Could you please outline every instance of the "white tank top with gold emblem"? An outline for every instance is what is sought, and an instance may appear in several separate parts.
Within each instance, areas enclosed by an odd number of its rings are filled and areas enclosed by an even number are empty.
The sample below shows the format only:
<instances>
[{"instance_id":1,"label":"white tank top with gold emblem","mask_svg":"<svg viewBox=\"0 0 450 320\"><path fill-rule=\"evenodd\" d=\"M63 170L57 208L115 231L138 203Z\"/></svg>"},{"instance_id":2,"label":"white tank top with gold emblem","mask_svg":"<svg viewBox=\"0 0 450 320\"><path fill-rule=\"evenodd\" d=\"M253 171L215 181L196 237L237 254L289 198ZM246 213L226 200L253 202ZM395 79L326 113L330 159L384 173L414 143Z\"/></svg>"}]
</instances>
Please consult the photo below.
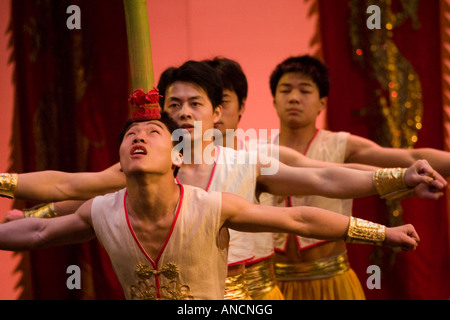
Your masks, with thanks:
<instances>
[{"instance_id":1,"label":"white tank top with gold emblem","mask_svg":"<svg viewBox=\"0 0 450 320\"><path fill-rule=\"evenodd\" d=\"M123 189L118 192L95 198L92 204L92 216L93 226L98 239L109 255L116 274L121 284L127 299L157 299L186 300L223 299L225 288L225 280L227 273L227 258L228 234L226 229L221 228L221 194L217 192L206 192L199 188L180 184L181 194L171 229L157 257L150 258L137 238L129 221L125 201L127 190Z\"/></svg>"}]
</instances>

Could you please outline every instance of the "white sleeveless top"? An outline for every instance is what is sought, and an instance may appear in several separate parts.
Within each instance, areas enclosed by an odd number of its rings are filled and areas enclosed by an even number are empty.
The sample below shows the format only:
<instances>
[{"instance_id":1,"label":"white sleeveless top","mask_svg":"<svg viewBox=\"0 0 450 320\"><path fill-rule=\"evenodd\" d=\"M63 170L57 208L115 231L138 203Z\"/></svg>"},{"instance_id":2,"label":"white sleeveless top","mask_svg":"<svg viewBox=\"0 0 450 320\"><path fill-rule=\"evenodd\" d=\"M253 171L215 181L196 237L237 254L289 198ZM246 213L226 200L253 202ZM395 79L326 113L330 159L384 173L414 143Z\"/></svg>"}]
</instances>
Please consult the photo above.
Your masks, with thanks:
<instances>
[{"instance_id":1,"label":"white sleeveless top","mask_svg":"<svg viewBox=\"0 0 450 320\"><path fill-rule=\"evenodd\" d=\"M231 193L242 197L251 202L254 202L256 183L256 163L257 157L255 152L250 152L243 150L235 150L230 148L219 146L215 146L216 150L216 155L215 164L206 191L218 191ZM230 229L230 243L228 253L228 265L230 266L242 263L246 263L254 258L254 247L253 234L249 233L241 232Z\"/></svg>"},{"instance_id":2,"label":"white sleeveless top","mask_svg":"<svg viewBox=\"0 0 450 320\"><path fill-rule=\"evenodd\" d=\"M325 130L318 130L310 143L305 155L309 158L328 162L345 163L345 154L349 133L345 132L333 132ZM352 214L352 199L334 199L317 196L292 196L285 199L279 199L278 197L272 196L273 205L282 206L307 206L318 207L349 216ZM326 241L320 240L296 236L299 249L305 249L310 248ZM280 252L285 252L288 234L274 234L275 245L275 249ZM274 142L278 144L278 136Z\"/></svg>"},{"instance_id":3,"label":"white sleeveless top","mask_svg":"<svg viewBox=\"0 0 450 320\"><path fill-rule=\"evenodd\" d=\"M92 202L92 216L93 226L98 239L109 255L114 269L122 286L127 299L174 299L178 300L205 299L223 299L225 290L225 281L227 273L227 257L228 233L220 226L221 206L221 194L217 192L207 192L197 187L180 185L181 195L170 232L157 257L153 260L147 254L137 238L129 222L125 201L127 189L123 189L115 193L97 197Z\"/></svg>"},{"instance_id":4,"label":"white sleeveless top","mask_svg":"<svg viewBox=\"0 0 450 320\"><path fill-rule=\"evenodd\" d=\"M267 259L273 256L275 252L274 243L274 238L273 233L261 232L256 233L251 233L250 236L253 242L253 258L245 264L250 265ZM266 140L249 140L244 142L240 142L241 146L247 150L259 152L266 156L271 156ZM254 197L254 202L263 205L270 205L272 204L271 200L273 196L271 195L267 198L268 193L263 193L259 196L259 200Z\"/></svg>"}]
</instances>

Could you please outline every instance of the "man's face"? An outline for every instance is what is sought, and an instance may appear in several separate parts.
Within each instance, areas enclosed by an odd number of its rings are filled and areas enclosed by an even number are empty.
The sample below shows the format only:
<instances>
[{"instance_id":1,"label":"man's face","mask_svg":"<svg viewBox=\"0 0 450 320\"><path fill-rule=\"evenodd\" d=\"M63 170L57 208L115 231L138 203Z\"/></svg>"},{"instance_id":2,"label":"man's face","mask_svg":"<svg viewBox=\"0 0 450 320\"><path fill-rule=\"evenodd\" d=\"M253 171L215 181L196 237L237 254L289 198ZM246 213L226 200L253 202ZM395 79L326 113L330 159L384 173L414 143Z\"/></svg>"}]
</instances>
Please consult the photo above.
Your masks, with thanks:
<instances>
[{"instance_id":1,"label":"man's face","mask_svg":"<svg viewBox=\"0 0 450 320\"><path fill-rule=\"evenodd\" d=\"M202 137L206 130L214 128L214 123L216 123L220 117L221 111L221 107L220 106L213 110L212 104L206 92L200 87L191 83L178 81L169 86L166 90L165 95L164 109L169 115L178 125L179 127L188 130L194 140L194 121L202 121Z\"/></svg>"},{"instance_id":2,"label":"man's face","mask_svg":"<svg viewBox=\"0 0 450 320\"><path fill-rule=\"evenodd\" d=\"M295 72L284 74L280 79L277 86L274 101L274 105L281 123L292 128L298 128L310 125L315 125L316 118L326 105L326 97L320 98L319 90L316 84L312 81L310 77L305 76L300 73Z\"/></svg>"},{"instance_id":3,"label":"man's face","mask_svg":"<svg viewBox=\"0 0 450 320\"><path fill-rule=\"evenodd\" d=\"M122 169L126 175L136 173L164 173L168 171L172 172L172 159L173 151L171 135L166 126L161 122L157 120L151 120L149 121L133 123L126 132L119 149L120 157L120 161Z\"/></svg>"},{"instance_id":4,"label":"man's face","mask_svg":"<svg viewBox=\"0 0 450 320\"><path fill-rule=\"evenodd\" d=\"M217 123L215 123L215 128L221 131L222 135L226 134L227 129L237 130L240 119L241 114L242 115L245 110L245 106L244 105L245 101L242 102L241 108L240 109L238 97L235 92L227 89L226 88L223 92L222 113L221 117Z\"/></svg>"}]
</instances>

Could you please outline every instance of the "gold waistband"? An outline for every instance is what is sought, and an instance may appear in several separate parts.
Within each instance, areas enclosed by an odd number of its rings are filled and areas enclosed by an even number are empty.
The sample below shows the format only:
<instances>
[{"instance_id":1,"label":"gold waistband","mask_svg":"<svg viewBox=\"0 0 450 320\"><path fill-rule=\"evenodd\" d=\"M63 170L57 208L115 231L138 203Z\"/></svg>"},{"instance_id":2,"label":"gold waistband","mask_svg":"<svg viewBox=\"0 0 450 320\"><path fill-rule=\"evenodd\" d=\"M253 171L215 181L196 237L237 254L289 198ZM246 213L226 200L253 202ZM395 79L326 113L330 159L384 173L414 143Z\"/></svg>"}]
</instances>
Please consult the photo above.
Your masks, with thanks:
<instances>
[{"instance_id":1,"label":"gold waistband","mask_svg":"<svg viewBox=\"0 0 450 320\"><path fill-rule=\"evenodd\" d=\"M246 271L234 276L227 276L225 283L225 291L224 300L246 300L249 296L249 292L246 280L244 275Z\"/></svg>"},{"instance_id":2,"label":"gold waistband","mask_svg":"<svg viewBox=\"0 0 450 320\"><path fill-rule=\"evenodd\" d=\"M341 274L349 270L350 268L346 252L341 254L309 262L295 263L291 264L289 263L275 263L275 271L276 279L280 281L308 280L326 278Z\"/></svg>"},{"instance_id":3,"label":"gold waistband","mask_svg":"<svg viewBox=\"0 0 450 320\"><path fill-rule=\"evenodd\" d=\"M249 290L249 295L253 297L266 293L272 290L276 286L276 281L273 263L272 257L262 261L253 265L246 266L245 274L245 278L247 282Z\"/></svg>"}]
</instances>

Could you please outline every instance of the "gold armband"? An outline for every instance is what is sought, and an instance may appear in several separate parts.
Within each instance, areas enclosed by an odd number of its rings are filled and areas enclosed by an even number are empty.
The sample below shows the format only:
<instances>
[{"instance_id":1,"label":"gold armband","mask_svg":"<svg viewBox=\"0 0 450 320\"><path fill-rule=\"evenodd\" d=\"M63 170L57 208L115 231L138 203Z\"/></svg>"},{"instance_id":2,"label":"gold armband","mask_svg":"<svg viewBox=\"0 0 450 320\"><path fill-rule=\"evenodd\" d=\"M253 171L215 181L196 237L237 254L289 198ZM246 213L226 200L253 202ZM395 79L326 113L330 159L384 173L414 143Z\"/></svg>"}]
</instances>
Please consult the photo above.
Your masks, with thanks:
<instances>
[{"instance_id":1,"label":"gold armband","mask_svg":"<svg viewBox=\"0 0 450 320\"><path fill-rule=\"evenodd\" d=\"M17 185L18 179L18 175L16 174L15 174L4 173L0 174L0 196L12 199L14 199L14 197Z\"/></svg>"},{"instance_id":2,"label":"gold armband","mask_svg":"<svg viewBox=\"0 0 450 320\"><path fill-rule=\"evenodd\" d=\"M48 204L43 204L35 206L29 209L24 210L24 216L27 218L34 218L32 217L41 218L52 218L57 216L57 214L54 207L54 203L46 203Z\"/></svg>"},{"instance_id":3,"label":"gold armband","mask_svg":"<svg viewBox=\"0 0 450 320\"><path fill-rule=\"evenodd\" d=\"M346 238L345 241L349 243L369 244L381 246L385 240L385 236L386 226L382 225L365 220L357 218L351 216Z\"/></svg>"},{"instance_id":4,"label":"gold armband","mask_svg":"<svg viewBox=\"0 0 450 320\"><path fill-rule=\"evenodd\" d=\"M414 194L414 189L407 186L404 180L404 177L407 169L403 168L386 168L384 169L380 169L376 171L373 176L374 185L378 193L382 199L393 200L400 200L408 197Z\"/></svg>"}]
</instances>

